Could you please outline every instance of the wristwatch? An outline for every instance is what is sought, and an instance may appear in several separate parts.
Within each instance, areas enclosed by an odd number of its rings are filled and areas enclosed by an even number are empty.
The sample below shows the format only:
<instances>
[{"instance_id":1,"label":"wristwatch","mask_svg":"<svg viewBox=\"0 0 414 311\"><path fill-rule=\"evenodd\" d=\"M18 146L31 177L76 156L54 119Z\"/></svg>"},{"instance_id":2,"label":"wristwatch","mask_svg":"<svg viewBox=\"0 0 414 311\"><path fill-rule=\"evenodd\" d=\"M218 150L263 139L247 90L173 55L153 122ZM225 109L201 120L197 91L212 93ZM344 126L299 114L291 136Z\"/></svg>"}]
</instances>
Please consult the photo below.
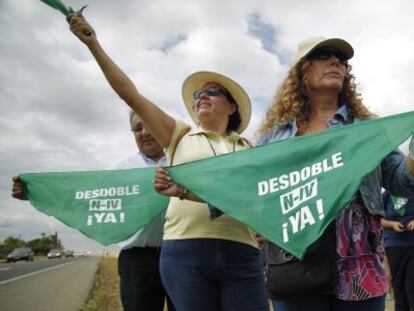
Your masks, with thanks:
<instances>
[{"instance_id":1,"label":"wristwatch","mask_svg":"<svg viewBox=\"0 0 414 311\"><path fill-rule=\"evenodd\" d=\"M187 197L189 192L188 188L184 187L183 188L182 192L179 196L179 199L182 200L183 200Z\"/></svg>"}]
</instances>

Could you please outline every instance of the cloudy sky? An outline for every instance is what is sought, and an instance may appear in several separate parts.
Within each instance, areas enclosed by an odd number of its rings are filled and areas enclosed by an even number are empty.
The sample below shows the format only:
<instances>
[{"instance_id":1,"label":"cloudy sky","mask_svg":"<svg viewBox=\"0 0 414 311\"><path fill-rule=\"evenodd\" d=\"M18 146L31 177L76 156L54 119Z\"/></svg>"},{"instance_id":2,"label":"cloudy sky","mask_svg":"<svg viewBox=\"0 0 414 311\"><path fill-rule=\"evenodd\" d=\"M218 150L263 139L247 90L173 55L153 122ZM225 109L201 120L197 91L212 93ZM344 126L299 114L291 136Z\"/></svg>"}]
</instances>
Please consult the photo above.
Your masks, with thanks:
<instances>
[{"instance_id":1,"label":"cloudy sky","mask_svg":"<svg viewBox=\"0 0 414 311\"><path fill-rule=\"evenodd\" d=\"M141 92L174 116L189 121L180 97L181 82L191 73L200 70L214 70L230 76L242 84L250 95L253 103L253 118L245 135L251 139L275 90L285 75L299 40L311 36L343 37L355 47L355 57L350 61L365 103L372 111L382 116L414 110L414 18L414 2L409 0L382 1L274 0L264 1L248 0L90 0L86 1L66 0L75 10L88 3L85 15L94 27L103 46L111 56L132 78ZM50 217L41 214L28 203L12 199L10 193L12 175L30 172L100 170L135 151L134 140L129 130L127 106L112 92L88 51L69 31L64 16L37 0L23 1L0 0L0 241L11 235L27 240L57 231L65 247L78 250L100 250L101 246Z\"/></svg>"}]
</instances>

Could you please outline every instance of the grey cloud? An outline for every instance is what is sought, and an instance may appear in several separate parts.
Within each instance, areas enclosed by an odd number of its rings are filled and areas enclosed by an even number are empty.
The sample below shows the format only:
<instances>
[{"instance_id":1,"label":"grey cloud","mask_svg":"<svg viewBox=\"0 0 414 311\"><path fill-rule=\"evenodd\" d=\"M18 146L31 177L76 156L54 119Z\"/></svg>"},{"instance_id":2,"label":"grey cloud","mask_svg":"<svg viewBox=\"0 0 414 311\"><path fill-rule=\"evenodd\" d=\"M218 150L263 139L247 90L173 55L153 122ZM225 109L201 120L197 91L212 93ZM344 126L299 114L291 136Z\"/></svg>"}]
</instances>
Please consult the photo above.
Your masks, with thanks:
<instances>
[{"instance_id":1,"label":"grey cloud","mask_svg":"<svg viewBox=\"0 0 414 311\"><path fill-rule=\"evenodd\" d=\"M278 56L280 60L281 64L286 64L290 61L291 55L286 51L282 50L278 43L280 32L278 28L269 23L264 22L261 16L257 14L252 14L247 18L248 28L248 34L260 40L262 45L263 49L269 52Z\"/></svg>"},{"instance_id":2,"label":"grey cloud","mask_svg":"<svg viewBox=\"0 0 414 311\"><path fill-rule=\"evenodd\" d=\"M411 87L414 62L410 56L414 52L409 30L414 28L414 22L409 13L414 10L412 1L400 1L404 10L369 0L363 3L356 0L332 4L325 1L314 1L312 6L293 1L224 1L218 7L215 1L102 0L90 2L84 14L94 26L102 44L114 60L131 76L139 91L173 115L189 121L180 94L180 87L184 78L191 72L206 69L220 71L234 78L244 86L253 100L252 122L246 134L251 136L258 125L277 87L284 77L288 66L287 62L301 38L314 34L344 36L353 43L357 52L352 62L366 102L372 105L374 111L384 114L396 113L412 109L413 92ZM61 231L61 237L71 245L94 244L79 233L38 212L26 202L17 201L10 197L11 177L17 173L101 169L136 150L128 125L127 107L113 92L86 48L69 31L63 15L38 1L0 1L0 127L0 220L8 229L0 231L0 241L7 233L38 235L42 228ZM86 3L80 1L68 0L64 2L76 9ZM391 57L395 46L401 47L399 59ZM383 21L382 15L394 17Z\"/></svg>"},{"instance_id":3,"label":"grey cloud","mask_svg":"<svg viewBox=\"0 0 414 311\"><path fill-rule=\"evenodd\" d=\"M155 47L156 49L160 49L162 52L167 53L176 46L187 39L187 36L183 34L177 34L176 36L170 37L163 41L160 45L156 45Z\"/></svg>"}]
</instances>

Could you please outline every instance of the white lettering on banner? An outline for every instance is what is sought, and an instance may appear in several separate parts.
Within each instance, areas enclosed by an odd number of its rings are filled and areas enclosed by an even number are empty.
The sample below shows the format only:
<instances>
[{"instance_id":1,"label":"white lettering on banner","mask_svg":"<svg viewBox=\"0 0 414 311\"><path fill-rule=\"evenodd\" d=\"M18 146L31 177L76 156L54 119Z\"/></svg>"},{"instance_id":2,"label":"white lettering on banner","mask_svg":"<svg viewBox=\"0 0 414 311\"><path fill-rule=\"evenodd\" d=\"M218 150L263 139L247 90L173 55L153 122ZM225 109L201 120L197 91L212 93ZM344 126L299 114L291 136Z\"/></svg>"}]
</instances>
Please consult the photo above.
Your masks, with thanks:
<instances>
[{"instance_id":1,"label":"white lettering on banner","mask_svg":"<svg viewBox=\"0 0 414 311\"><path fill-rule=\"evenodd\" d=\"M105 218L104 221L106 223L117 223L116 217L115 217L114 213L107 213Z\"/></svg>"},{"instance_id":2,"label":"white lettering on banner","mask_svg":"<svg viewBox=\"0 0 414 311\"><path fill-rule=\"evenodd\" d=\"M321 198L316 201L316 209L314 213L312 211L309 205L302 206L292 215L288 217L288 222L283 223L282 228L282 232L283 242L286 243L289 241L289 230L293 235L301 231L306 229L315 224L318 220L322 220L324 218L323 201ZM290 224L290 230L288 229Z\"/></svg>"},{"instance_id":3,"label":"white lettering on banner","mask_svg":"<svg viewBox=\"0 0 414 311\"><path fill-rule=\"evenodd\" d=\"M322 220L324 218L324 214L323 205L322 199L318 199L320 200L317 200L316 204L318 212L319 219Z\"/></svg>"},{"instance_id":4,"label":"white lettering on banner","mask_svg":"<svg viewBox=\"0 0 414 311\"><path fill-rule=\"evenodd\" d=\"M88 209L90 213L86 216L86 226L92 226L95 224L109 224L124 223L126 219L122 204L122 198L95 199L98 197L105 197L122 196L139 195L139 185L132 185L133 186L103 188L83 191L77 191L75 194L75 198L88 200Z\"/></svg>"},{"instance_id":5,"label":"white lettering on banner","mask_svg":"<svg viewBox=\"0 0 414 311\"><path fill-rule=\"evenodd\" d=\"M101 223L103 219L104 215L105 217L105 212L101 212L103 213L94 213L93 215L95 216L96 220L97 223Z\"/></svg>"},{"instance_id":6,"label":"white lettering on banner","mask_svg":"<svg viewBox=\"0 0 414 311\"><path fill-rule=\"evenodd\" d=\"M125 196L138 195L139 193L139 185L132 185L128 186L124 186L116 187L104 188L89 190L76 191L75 195L75 199L79 200L80 199L86 199L84 200L99 198L119 196Z\"/></svg>"},{"instance_id":7,"label":"white lettering on banner","mask_svg":"<svg viewBox=\"0 0 414 311\"><path fill-rule=\"evenodd\" d=\"M104 223L104 224L111 223L121 223L125 222L125 213L121 212L122 213L108 212L94 212L94 213L87 216L87 226L92 226L95 222L95 224L99 224Z\"/></svg>"},{"instance_id":8,"label":"white lettering on banner","mask_svg":"<svg viewBox=\"0 0 414 311\"><path fill-rule=\"evenodd\" d=\"M288 230L288 223L284 223L282 226L283 234L283 242L285 242L285 243L289 241Z\"/></svg>"},{"instance_id":9,"label":"white lettering on banner","mask_svg":"<svg viewBox=\"0 0 414 311\"><path fill-rule=\"evenodd\" d=\"M315 219L314 219L310 210L308 206L305 206L305 207L301 209L301 214L300 212L301 218L301 225L300 230L303 230L308 224L311 225L315 224Z\"/></svg>"},{"instance_id":10,"label":"white lettering on banner","mask_svg":"<svg viewBox=\"0 0 414 311\"><path fill-rule=\"evenodd\" d=\"M92 211L110 211L121 210L122 208L121 203L121 199L95 199L89 201L89 210Z\"/></svg>"},{"instance_id":11,"label":"white lettering on banner","mask_svg":"<svg viewBox=\"0 0 414 311\"><path fill-rule=\"evenodd\" d=\"M294 215L290 216L289 219L292 228L292 232L295 233L299 231L300 212L301 211L297 211Z\"/></svg>"},{"instance_id":12,"label":"white lettering on banner","mask_svg":"<svg viewBox=\"0 0 414 311\"><path fill-rule=\"evenodd\" d=\"M398 210L406 204L408 200L407 198L399 197L396 200L396 202L394 202L394 206L395 210Z\"/></svg>"},{"instance_id":13,"label":"white lettering on banner","mask_svg":"<svg viewBox=\"0 0 414 311\"><path fill-rule=\"evenodd\" d=\"M280 196L280 202L282 210L282 214L285 214L295 209L301 204L306 201L318 195L317 186L318 188L318 182L316 178L304 185L293 190L292 191Z\"/></svg>"},{"instance_id":14,"label":"white lettering on banner","mask_svg":"<svg viewBox=\"0 0 414 311\"><path fill-rule=\"evenodd\" d=\"M330 158L323 159L322 161L315 163L310 166L302 168L300 171L294 171L277 177L273 177L267 180L257 182L258 190L258 195L261 196L272 193L276 192L281 191L305 181L310 178L316 176L320 174L343 166L344 165L341 152L333 154Z\"/></svg>"},{"instance_id":15,"label":"white lettering on banner","mask_svg":"<svg viewBox=\"0 0 414 311\"><path fill-rule=\"evenodd\" d=\"M315 224L315 220L310 210L309 206L304 206L293 215L288 218L290 222L292 229L292 233L296 233L306 228L306 227L309 223L309 226Z\"/></svg>"}]
</instances>

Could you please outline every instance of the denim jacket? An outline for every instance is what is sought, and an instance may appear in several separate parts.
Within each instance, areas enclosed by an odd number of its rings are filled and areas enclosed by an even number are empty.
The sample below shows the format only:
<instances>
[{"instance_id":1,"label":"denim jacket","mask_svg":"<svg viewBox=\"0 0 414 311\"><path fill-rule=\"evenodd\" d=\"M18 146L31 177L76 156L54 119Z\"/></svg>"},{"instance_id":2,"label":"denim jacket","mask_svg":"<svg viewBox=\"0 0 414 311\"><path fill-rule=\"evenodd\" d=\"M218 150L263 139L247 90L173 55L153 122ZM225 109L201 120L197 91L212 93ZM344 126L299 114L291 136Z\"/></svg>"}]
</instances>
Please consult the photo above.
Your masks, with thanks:
<instances>
[{"instance_id":1,"label":"denim jacket","mask_svg":"<svg viewBox=\"0 0 414 311\"><path fill-rule=\"evenodd\" d=\"M359 187L360 192L365 206L371 214L376 215L385 216L385 211L383 205L381 194L382 186L395 196L409 197L414 195L414 177L411 176L407 169L404 155L398 150L394 150L388 156L384 158L380 164L374 171L364 178ZM288 139L296 136L298 129L294 118L291 122L278 124L274 127L257 141L257 145L261 145L277 141ZM327 119L328 128L334 128L343 126L354 123L364 121L355 117L349 112L345 103L336 111L332 119ZM410 146L410 156L414 155L414 140L412 136Z\"/></svg>"}]
</instances>

